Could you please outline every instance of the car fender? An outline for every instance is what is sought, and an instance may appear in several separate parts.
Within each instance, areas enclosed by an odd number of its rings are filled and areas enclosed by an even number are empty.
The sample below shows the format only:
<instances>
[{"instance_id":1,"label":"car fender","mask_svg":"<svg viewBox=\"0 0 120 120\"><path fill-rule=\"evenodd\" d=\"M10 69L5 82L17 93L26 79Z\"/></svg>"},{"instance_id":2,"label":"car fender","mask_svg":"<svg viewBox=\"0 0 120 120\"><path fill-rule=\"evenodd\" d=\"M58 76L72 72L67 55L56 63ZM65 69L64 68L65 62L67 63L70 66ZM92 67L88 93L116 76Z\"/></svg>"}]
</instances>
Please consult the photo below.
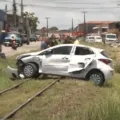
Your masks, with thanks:
<instances>
[{"instance_id":1,"label":"car fender","mask_svg":"<svg viewBox=\"0 0 120 120\"><path fill-rule=\"evenodd\" d=\"M31 57L26 57L20 60L25 64L29 63L33 63L36 64L39 69L39 73L43 72L42 71L42 59L36 56L29 56Z\"/></svg>"}]
</instances>

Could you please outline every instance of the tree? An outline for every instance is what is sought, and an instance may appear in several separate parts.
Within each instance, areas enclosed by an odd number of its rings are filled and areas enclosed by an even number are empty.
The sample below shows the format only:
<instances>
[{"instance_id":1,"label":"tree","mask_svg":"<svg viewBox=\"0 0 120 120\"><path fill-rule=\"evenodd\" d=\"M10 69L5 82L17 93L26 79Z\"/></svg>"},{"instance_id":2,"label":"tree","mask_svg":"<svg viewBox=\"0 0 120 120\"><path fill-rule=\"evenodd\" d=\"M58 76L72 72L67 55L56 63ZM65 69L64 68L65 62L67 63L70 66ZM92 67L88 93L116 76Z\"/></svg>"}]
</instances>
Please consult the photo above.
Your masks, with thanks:
<instances>
[{"instance_id":1,"label":"tree","mask_svg":"<svg viewBox=\"0 0 120 120\"><path fill-rule=\"evenodd\" d=\"M39 22L38 17L35 16L35 13L24 12L23 15L24 18L29 18L29 26L31 26L32 31L36 31L37 27L37 25Z\"/></svg>"},{"instance_id":2,"label":"tree","mask_svg":"<svg viewBox=\"0 0 120 120\"><path fill-rule=\"evenodd\" d=\"M56 27L52 27L48 29L52 31L57 31L59 29Z\"/></svg>"}]
</instances>

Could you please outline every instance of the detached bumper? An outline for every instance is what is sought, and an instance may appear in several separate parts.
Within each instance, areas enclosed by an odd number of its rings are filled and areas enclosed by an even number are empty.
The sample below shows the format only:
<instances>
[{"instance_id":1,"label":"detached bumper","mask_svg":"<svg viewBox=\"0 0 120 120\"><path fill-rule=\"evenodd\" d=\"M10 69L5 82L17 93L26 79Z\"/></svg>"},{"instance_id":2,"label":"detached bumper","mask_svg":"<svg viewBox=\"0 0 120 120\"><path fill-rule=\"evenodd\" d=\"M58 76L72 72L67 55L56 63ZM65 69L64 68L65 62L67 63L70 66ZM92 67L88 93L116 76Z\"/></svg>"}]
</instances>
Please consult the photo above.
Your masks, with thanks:
<instances>
[{"instance_id":1,"label":"detached bumper","mask_svg":"<svg viewBox=\"0 0 120 120\"><path fill-rule=\"evenodd\" d=\"M23 80L24 77L21 73L19 76L18 70L14 68L11 68L9 65L7 68L7 72L10 79L21 79L22 78Z\"/></svg>"}]
</instances>

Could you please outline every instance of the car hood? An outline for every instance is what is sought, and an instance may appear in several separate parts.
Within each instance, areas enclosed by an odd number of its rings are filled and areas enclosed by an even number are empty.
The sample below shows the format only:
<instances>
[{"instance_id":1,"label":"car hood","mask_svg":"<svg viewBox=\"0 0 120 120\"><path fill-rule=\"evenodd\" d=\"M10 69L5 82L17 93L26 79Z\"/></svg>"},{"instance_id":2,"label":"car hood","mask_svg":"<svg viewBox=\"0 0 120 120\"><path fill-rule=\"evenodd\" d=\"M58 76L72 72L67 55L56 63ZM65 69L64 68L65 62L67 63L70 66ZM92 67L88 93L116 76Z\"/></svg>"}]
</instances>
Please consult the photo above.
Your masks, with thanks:
<instances>
[{"instance_id":1,"label":"car hood","mask_svg":"<svg viewBox=\"0 0 120 120\"><path fill-rule=\"evenodd\" d=\"M17 61L19 59L21 59L25 57L33 56L37 56L40 52L31 52L33 53L28 53L20 55L16 57Z\"/></svg>"}]
</instances>

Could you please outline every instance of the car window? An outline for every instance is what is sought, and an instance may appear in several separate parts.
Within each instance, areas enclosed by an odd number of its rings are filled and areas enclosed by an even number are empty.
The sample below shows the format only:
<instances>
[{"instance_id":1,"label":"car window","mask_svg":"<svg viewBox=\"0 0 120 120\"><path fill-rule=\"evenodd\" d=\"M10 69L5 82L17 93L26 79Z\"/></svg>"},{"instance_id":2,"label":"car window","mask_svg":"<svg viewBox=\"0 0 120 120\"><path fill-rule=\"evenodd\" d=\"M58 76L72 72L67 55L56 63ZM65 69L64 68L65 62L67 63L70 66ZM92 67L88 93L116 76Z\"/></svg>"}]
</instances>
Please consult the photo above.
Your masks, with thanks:
<instances>
[{"instance_id":1,"label":"car window","mask_svg":"<svg viewBox=\"0 0 120 120\"><path fill-rule=\"evenodd\" d=\"M75 54L76 55L87 55L94 54L94 52L87 48L81 47L76 47Z\"/></svg>"},{"instance_id":2,"label":"car window","mask_svg":"<svg viewBox=\"0 0 120 120\"><path fill-rule=\"evenodd\" d=\"M52 50L52 54L63 55L61 54L65 55L69 55L71 53L72 47L73 46L64 46L62 47L51 49ZM46 49L45 51L39 54L40 55L45 55L46 53Z\"/></svg>"},{"instance_id":3,"label":"car window","mask_svg":"<svg viewBox=\"0 0 120 120\"><path fill-rule=\"evenodd\" d=\"M63 55L69 55L71 51L72 47L73 46L63 46L61 47L60 47L52 49L52 54Z\"/></svg>"},{"instance_id":4,"label":"car window","mask_svg":"<svg viewBox=\"0 0 120 120\"><path fill-rule=\"evenodd\" d=\"M100 37L96 37L96 39L103 39Z\"/></svg>"},{"instance_id":5,"label":"car window","mask_svg":"<svg viewBox=\"0 0 120 120\"><path fill-rule=\"evenodd\" d=\"M101 54L105 57L109 58L108 52L107 54L105 51L102 51Z\"/></svg>"},{"instance_id":6,"label":"car window","mask_svg":"<svg viewBox=\"0 0 120 120\"><path fill-rule=\"evenodd\" d=\"M89 37L89 39L94 39L94 37Z\"/></svg>"}]
</instances>

